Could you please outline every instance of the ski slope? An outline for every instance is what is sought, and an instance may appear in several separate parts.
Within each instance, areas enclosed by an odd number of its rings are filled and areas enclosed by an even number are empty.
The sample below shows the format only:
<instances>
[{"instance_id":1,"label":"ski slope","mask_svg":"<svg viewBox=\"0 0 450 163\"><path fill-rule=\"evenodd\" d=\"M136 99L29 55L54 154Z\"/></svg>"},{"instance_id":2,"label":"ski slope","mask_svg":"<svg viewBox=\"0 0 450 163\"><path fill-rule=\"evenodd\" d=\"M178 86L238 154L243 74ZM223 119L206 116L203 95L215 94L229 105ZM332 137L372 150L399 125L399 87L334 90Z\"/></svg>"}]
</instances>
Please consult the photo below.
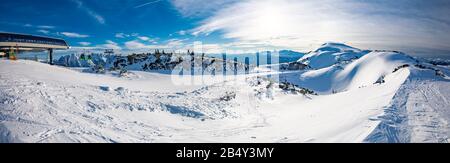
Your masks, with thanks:
<instances>
[{"instance_id":1,"label":"ski slope","mask_svg":"<svg viewBox=\"0 0 450 163\"><path fill-rule=\"evenodd\" d=\"M177 80L188 82L195 81L210 81L202 84L178 84L170 74L156 71L147 72L139 71L130 71L130 77L119 77L113 73L99 74L87 73L79 69L51 66L42 63L21 60L17 61L0 60L0 142L203 142L369 142L449 142L449 85L447 73L439 77L431 65L417 61L402 53L371 51L349 61L334 60L351 51L361 52L342 44L326 44L327 48L321 47L318 51L333 54L329 64L301 71L275 72L224 77L220 76L187 76ZM294 94L281 89L274 83L269 80L263 80L269 75L279 74L281 79L318 92L320 95L302 94ZM311 61L316 60L312 55L307 58ZM423 64L426 68L414 66L418 64ZM410 67L401 67L407 63Z\"/></svg>"},{"instance_id":2,"label":"ski slope","mask_svg":"<svg viewBox=\"0 0 450 163\"><path fill-rule=\"evenodd\" d=\"M448 143L450 140L450 129L449 125L450 115L450 94L448 93L450 90L450 83L448 78L440 79L433 76L433 72L429 70L418 70L411 74L399 90L392 101L390 106L386 110L384 115L379 117L381 123L365 141L370 142L381 142L385 143L389 142L404 143L412 142L425 143Z\"/></svg>"}]
</instances>

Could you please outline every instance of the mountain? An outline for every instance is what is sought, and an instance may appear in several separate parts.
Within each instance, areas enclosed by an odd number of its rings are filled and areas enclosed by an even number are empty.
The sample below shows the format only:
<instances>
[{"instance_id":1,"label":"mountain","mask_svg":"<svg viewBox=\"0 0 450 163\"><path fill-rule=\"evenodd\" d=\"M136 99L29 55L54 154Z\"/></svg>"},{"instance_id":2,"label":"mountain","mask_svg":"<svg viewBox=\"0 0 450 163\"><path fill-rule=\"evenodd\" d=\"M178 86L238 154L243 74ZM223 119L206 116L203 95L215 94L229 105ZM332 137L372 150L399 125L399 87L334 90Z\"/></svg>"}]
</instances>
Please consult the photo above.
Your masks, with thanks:
<instances>
[{"instance_id":1,"label":"mountain","mask_svg":"<svg viewBox=\"0 0 450 163\"><path fill-rule=\"evenodd\" d=\"M297 60L301 58L306 54L304 53L298 52L290 50L282 50L278 52L279 56L280 63L292 62Z\"/></svg>"},{"instance_id":2,"label":"mountain","mask_svg":"<svg viewBox=\"0 0 450 163\"><path fill-rule=\"evenodd\" d=\"M403 53L395 51L364 51L341 44L329 43L324 45L317 50L307 55L298 61L314 68L300 73L285 73L280 75L280 78L299 86L308 88L323 95L339 96L345 94L352 96L358 93L362 93L361 96L368 97L368 94L375 94L382 89L386 89L386 93L379 96L390 96L391 99L384 112L374 118L368 118L380 122L370 135L365 138L363 142L449 142L450 128L447 124L450 119L450 112L446 109L450 107L449 82L449 66L444 62L428 61L414 58ZM376 88L375 90L365 92L362 90ZM354 101L356 106L356 96Z\"/></svg>"},{"instance_id":3,"label":"mountain","mask_svg":"<svg viewBox=\"0 0 450 163\"><path fill-rule=\"evenodd\" d=\"M293 82L305 87L312 89L318 92L324 93L339 92L366 86L371 85L391 73L397 68L404 65L413 65L417 64L414 59L402 53L390 52L371 52L360 56L360 58L353 61L344 63L342 62L337 62L327 67L310 70L304 73L298 74L299 73L282 75L282 78L290 78ZM316 58L309 58L313 61L316 61ZM329 55L338 56L333 54L327 54ZM337 52L335 53L342 54L341 52ZM321 55L319 58L323 58Z\"/></svg>"},{"instance_id":4,"label":"mountain","mask_svg":"<svg viewBox=\"0 0 450 163\"><path fill-rule=\"evenodd\" d=\"M265 67L265 71L255 70L251 74L194 76L186 75L172 75L162 70L142 71L142 63L156 63L147 56L136 56L132 59L118 57L115 61L124 59L129 71L125 78L118 75L116 70L107 70L103 73L86 73L86 68L73 68L62 66L52 66L38 62L21 60L16 61L0 60L0 133L0 142L280 142L449 142L450 100L450 67L446 65L438 65L414 58L400 52L390 51L371 51L361 50L337 43L328 43L306 55L296 63L308 65L305 69L290 71L279 71ZM101 62L93 58L92 62ZM319 61L324 60L326 64Z\"/></svg>"},{"instance_id":5,"label":"mountain","mask_svg":"<svg viewBox=\"0 0 450 163\"><path fill-rule=\"evenodd\" d=\"M185 73L191 73L192 65L194 65L193 72L198 75L207 74L223 74L223 60L221 59L204 56L174 54L170 53L142 53L140 54L133 54L125 56L117 55L92 54L88 55L82 54L74 54L63 56L54 62L57 65L68 67L89 68L93 69L85 71L95 72L114 71L156 71L168 73L175 71L182 71ZM245 66L242 61L235 64L233 60L226 60L226 72L229 74L234 74L235 67L238 74L245 73ZM251 68L253 65L249 65Z\"/></svg>"},{"instance_id":6,"label":"mountain","mask_svg":"<svg viewBox=\"0 0 450 163\"><path fill-rule=\"evenodd\" d=\"M297 61L316 69L318 69L328 67L341 62L349 62L351 61L359 58L370 52L370 51L366 50L362 50L348 46L348 45L337 43L325 43L319 48L315 51L309 53L305 55Z\"/></svg>"}]
</instances>

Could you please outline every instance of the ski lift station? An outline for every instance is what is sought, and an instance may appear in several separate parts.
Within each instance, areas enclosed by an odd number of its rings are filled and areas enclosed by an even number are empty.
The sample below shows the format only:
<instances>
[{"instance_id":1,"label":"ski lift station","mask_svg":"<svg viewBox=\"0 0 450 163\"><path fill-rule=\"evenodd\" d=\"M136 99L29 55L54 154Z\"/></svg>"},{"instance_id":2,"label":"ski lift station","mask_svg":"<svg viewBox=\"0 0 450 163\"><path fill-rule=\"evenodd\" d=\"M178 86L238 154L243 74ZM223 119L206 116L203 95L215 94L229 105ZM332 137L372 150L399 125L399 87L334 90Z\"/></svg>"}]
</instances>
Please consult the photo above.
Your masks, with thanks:
<instances>
[{"instance_id":1,"label":"ski lift station","mask_svg":"<svg viewBox=\"0 0 450 163\"><path fill-rule=\"evenodd\" d=\"M16 55L21 52L30 51L38 52L43 51L48 51L49 64L53 64L53 50L65 50L70 48L65 40L53 38L38 36L28 35L24 34L6 33L0 33L0 56L6 57L13 60L17 59Z\"/></svg>"}]
</instances>

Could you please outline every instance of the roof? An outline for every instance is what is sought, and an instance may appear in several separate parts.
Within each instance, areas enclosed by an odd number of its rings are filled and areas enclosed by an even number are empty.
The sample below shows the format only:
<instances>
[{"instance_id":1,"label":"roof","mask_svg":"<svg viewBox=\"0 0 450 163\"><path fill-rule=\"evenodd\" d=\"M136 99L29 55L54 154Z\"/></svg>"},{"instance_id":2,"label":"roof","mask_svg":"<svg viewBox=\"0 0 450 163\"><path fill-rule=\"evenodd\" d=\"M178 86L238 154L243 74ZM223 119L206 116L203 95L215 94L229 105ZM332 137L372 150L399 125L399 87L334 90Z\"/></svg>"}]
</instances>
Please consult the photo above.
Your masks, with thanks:
<instances>
[{"instance_id":1,"label":"roof","mask_svg":"<svg viewBox=\"0 0 450 163\"><path fill-rule=\"evenodd\" d=\"M68 49L69 47L65 40L61 39L46 37L40 36L36 36L24 34L6 33L1 33L0 31L0 48L8 48L13 47L25 49L27 48L36 49Z\"/></svg>"}]
</instances>

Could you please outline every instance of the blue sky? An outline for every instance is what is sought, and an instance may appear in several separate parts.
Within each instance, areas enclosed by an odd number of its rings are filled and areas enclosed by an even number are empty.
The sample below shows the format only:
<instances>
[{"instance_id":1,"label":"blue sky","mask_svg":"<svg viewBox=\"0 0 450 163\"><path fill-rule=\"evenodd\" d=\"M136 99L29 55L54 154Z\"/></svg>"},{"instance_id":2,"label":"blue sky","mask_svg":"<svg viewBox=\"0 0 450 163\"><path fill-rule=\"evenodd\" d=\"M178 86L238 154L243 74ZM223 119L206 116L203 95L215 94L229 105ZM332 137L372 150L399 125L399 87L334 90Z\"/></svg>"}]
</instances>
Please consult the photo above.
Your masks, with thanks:
<instances>
[{"instance_id":1,"label":"blue sky","mask_svg":"<svg viewBox=\"0 0 450 163\"><path fill-rule=\"evenodd\" d=\"M202 43L204 51L208 53L241 53L251 51L283 49L290 49L300 51L307 51L312 50L324 42L341 42L361 48L399 50L419 55L436 55L445 56L450 54L450 2L446 0L431 0L427 1L419 0L379 0L375 1L363 0L212 0L42 0L38 1L30 0L2 0L0 7L0 31L42 35L63 38L67 40L74 50L111 48L126 52L143 51L156 48L172 50L180 50L191 49L193 44Z\"/></svg>"}]
</instances>

